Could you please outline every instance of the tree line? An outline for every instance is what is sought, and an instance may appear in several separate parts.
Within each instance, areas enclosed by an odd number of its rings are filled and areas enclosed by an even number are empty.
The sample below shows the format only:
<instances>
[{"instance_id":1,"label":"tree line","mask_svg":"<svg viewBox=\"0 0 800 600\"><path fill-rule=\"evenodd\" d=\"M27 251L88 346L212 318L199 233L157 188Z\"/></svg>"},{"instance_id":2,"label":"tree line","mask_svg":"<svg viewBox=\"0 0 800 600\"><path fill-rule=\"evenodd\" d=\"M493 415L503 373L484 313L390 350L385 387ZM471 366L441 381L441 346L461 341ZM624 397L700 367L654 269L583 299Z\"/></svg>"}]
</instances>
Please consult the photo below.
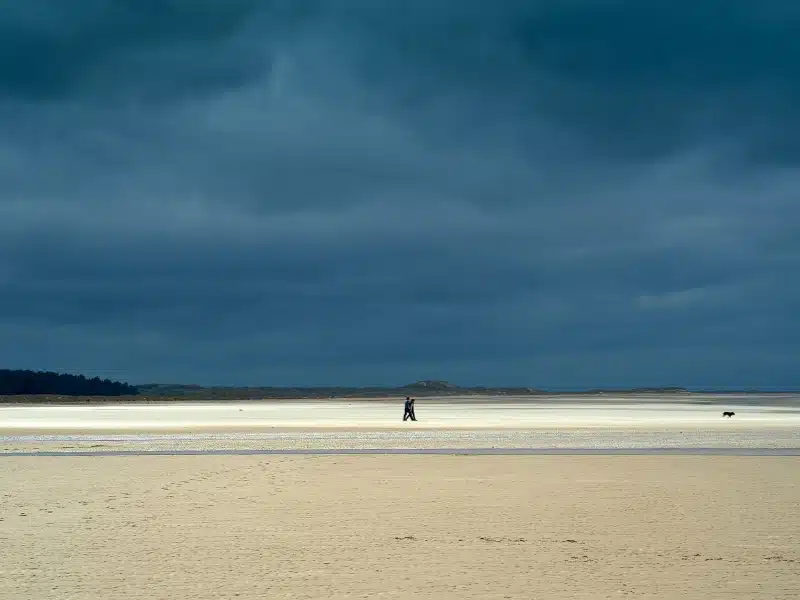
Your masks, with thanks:
<instances>
[{"instance_id":1,"label":"tree line","mask_svg":"<svg viewBox=\"0 0 800 600\"><path fill-rule=\"evenodd\" d=\"M116 396L139 395L138 388L129 384L96 377L88 378L83 375L64 374L46 371L16 370L0 369L0 395L54 395L77 396Z\"/></svg>"}]
</instances>

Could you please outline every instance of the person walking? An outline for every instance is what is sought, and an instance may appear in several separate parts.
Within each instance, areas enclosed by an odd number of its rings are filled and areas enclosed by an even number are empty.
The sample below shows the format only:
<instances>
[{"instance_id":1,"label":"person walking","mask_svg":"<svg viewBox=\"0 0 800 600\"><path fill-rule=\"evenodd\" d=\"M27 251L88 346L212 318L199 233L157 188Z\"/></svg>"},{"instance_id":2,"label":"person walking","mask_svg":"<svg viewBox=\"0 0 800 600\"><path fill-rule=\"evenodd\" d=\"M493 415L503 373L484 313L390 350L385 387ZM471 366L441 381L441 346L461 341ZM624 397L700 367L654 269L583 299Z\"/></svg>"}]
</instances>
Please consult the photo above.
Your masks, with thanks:
<instances>
[{"instance_id":1,"label":"person walking","mask_svg":"<svg viewBox=\"0 0 800 600\"><path fill-rule=\"evenodd\" d=\"M406 397L404 405L404 410L403 421L407 421L409 418L413 421L416 421L416 418L414 410L414 400L409 397Z\"/></svg>"}]
</instances>

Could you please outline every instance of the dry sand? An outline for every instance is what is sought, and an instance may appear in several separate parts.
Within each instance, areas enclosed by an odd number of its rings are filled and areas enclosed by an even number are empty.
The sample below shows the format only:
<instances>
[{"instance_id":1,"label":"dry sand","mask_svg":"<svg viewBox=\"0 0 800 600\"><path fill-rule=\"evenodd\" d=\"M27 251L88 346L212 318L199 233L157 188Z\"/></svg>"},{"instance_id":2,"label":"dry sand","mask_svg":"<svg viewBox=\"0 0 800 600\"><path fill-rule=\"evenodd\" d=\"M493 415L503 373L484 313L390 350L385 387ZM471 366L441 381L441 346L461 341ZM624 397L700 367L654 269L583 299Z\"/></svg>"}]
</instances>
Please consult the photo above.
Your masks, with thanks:
<instances>
[{"instance_id":1,"label":"dry sand","mask_svg":"<svg viewBox=\"0 0 800 600\"><path fill-rule=\"evenodd\" d=\"M483 599L617 598L624 597L722 599L731 598L797 599L800 595L800 459L791 457L634 457L315 456L6 457L0 458L0 599L157 599L388 598Z\"/></svg>"}]
</instances>

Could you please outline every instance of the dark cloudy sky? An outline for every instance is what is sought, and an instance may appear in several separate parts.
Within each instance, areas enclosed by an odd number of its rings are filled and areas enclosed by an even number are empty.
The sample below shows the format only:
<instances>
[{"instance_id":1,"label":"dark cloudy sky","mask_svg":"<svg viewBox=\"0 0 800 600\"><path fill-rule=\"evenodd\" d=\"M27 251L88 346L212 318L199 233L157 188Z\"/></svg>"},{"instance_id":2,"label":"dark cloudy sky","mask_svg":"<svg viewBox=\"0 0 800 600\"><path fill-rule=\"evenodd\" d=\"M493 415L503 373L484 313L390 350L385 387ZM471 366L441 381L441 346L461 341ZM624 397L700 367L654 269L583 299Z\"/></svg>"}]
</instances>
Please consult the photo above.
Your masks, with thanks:
<instances>
[{"instance_id":1,"label":"dark cloudy sky","mask_svg":"<svg viewBox=\"0 0 800 600\"><path fill-rule=\"evenodd\" d=\"M800 386L800 4L795 0L502 0L2 0L0 4L0 367L78 371L126 380L220 384L393 384L438 377L459 383L572 387L613 385Z\"/></svg>"}]
</instances>

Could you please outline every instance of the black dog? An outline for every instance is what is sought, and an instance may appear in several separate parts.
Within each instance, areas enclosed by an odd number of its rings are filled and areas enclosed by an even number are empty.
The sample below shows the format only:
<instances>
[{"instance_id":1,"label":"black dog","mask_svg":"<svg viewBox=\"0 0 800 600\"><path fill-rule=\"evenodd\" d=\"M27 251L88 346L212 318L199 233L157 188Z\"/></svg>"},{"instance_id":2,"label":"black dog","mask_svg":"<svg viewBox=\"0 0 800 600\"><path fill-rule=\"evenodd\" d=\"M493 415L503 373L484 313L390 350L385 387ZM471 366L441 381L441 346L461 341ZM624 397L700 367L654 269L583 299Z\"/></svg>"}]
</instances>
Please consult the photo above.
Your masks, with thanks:
<instances>
[{"instance_id":1,"label":"black dog","mask_svg":"<svg viewBox=\"0 0 800 600\"><path fill-rule=\"evenodd\" d=\"M723 418L724 417L726 417L730 418L735 415L735 412L727 411L726 411L722 413Z\"/></svg>"}]
</instances>

